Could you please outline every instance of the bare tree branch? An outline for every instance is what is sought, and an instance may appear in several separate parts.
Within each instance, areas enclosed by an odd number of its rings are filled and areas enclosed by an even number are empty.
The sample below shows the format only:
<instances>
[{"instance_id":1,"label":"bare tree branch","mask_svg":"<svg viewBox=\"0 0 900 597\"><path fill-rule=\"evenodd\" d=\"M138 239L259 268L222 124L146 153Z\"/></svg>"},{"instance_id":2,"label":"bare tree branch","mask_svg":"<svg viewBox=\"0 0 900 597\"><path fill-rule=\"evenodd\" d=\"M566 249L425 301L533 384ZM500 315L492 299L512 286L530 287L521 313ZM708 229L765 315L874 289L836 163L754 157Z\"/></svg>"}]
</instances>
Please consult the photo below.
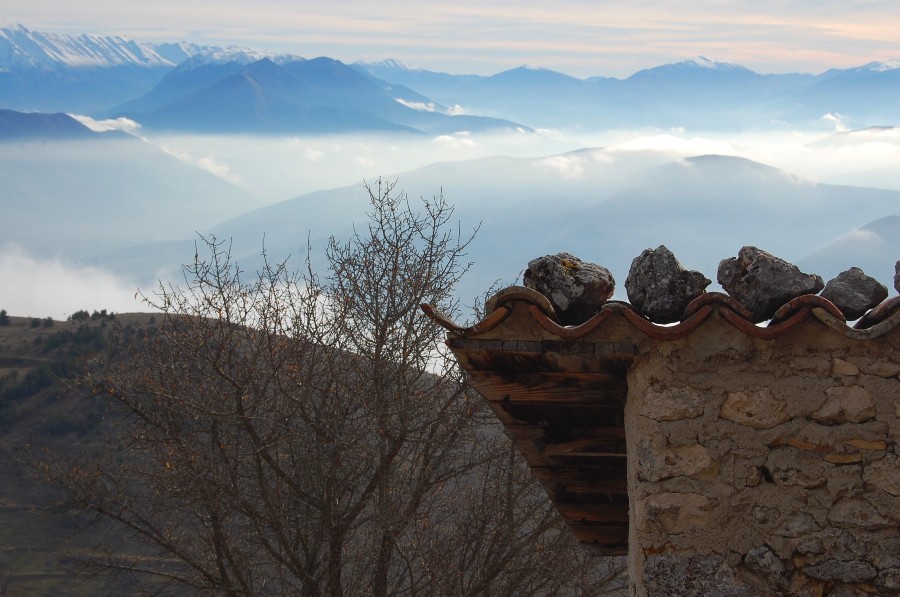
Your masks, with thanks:
<instances>
[{"instance_id":1,"label":"bare tree branch","mask_svg":"<svg viewBox=\"0 0 900 597\"><path fill-rule=\"evenodd\" d=\"M522 595L598 591L598 565L581 550L446 351L440 350L444 332L418 310L421 303L431 303L452 316L460 308L453 289L466 270L465 251L472 238L453 225L453 208L440 196L415 203L396 190L396 183L379 180L366 187L370 200L369 223L343 242L332 237L325 250L328 270L320 278L307 256L305 271L295 272L263 255L264 266L249 279L232 259L229 245L213 237L201 239L193 263L185 268L185 287L161 287L150 303L166 314L156 334L139 345L122 344L93 363L81 381L85 392L107 397L124 415L107 457L94 462L46 462L44 475L69 489L74 506L97 512L159 549L166 568L114 558L109 566L176 582L189 589L227 595Z\"/></svg>"}]
</instances>

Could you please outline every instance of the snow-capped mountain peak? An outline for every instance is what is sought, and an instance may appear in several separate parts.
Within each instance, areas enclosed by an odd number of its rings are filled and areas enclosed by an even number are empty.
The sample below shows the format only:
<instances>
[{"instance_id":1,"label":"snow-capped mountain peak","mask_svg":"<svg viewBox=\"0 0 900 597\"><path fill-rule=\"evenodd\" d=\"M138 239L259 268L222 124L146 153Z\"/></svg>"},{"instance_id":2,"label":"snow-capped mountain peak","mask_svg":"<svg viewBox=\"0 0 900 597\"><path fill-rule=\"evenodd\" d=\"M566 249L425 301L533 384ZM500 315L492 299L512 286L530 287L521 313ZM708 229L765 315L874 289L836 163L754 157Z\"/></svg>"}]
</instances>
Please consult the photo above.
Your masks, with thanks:
<instances>
[{"instance_id":1,"label":"snow-capped mountain peak","mask_svg":"<svg viewBox=\"0 0 900 597\"><path fill-rule=\"evenodd\" d=\"M731 62L716 60L702 55L693 59L684 61L684 64L700 68L720 70L728 70L741 69L742 67Z\"/></svg>"},{"instance_id":2,"label":"snow-capped mountain peak","mask_svg":"<svg viewBox=\"0 0 900 597\"><path fill-rule=\"evenodd\" d=\"M883 72L891 70L900 69L900 59L892 59L887 61L879 62L877 61L868 63L862 67L865 70L876 72Z\"/></svg>"},{"instance_id":3,"label":"snow-capped mountain peak","mask_svg":"<svg viewBox=\"0 0 900 597\"><path fill-rule=\"evenodd\" d=\"M401 61L394 59L387 59L382 61L373 63L371 64L380 66L391 67L400 70L414 70Z\"/></svg>"},{"instance_id":4,"label":"snow-capped mountain peak","mask_svg":"<svg viewBox=\"0 0 900 597\"><path fill-rule=\"evenodd\" d=\"M399 60L390 58L384 60L371 62L367 61L356 61L353 65L365 68L384 69L407 72L428 72L418 67L408 65Z\"/></svg>"},{"instance_id":5,"label":"snow-capped mountain peak","mask_svg":"<svg viewBox=\"0 0 900 597\"><path fill-rule=\"evenodd\" d=\"M702 55L692 60L687 61L694 64L694 65L706 68L717 68L720 64L720 62Z\"/></svg>"},{"instance_id":6,"label":"snow-capped mountain peak","mask_svg":"<svg viewBox=\"0 0 900 597\"><path fill-rule=\"evenodd\" d=\"M56 66L63 66L71 68L107 68L116 66L133 65L148 67L173 66L174 64L157 53L152 45L140 43L117 36L75 35L52 33L43 33L32 31L21 25L15 25L0 29L0 68L52 68Z\"/></svg>"},{"instance_id":7,"label":"snow-capped mountain peak","mask_svg":"<svg viewBox=\"0 0 900 597\"><path fill-rule=\"evenodd\" d=\"M294 55L273 53L240 46L230 46L223 48L211 48L193 57L194 60L210 62L235 62L247 64L261 60L266 58L278 64L299 60L303 58Z\"/></svg>"},{"instance_id":8,"label":"snow-capped mountain peak","mask_svg":"<svg viewBox=\"0 0 900 597\"><path fill-rule=\"evenodd\" d=\"M183 41L181 42L173 42L154 44L146 44L154 49L155 52L164 59L173 64L179 64L191 57L213 49L209 46L203 46Z\"/></svg>"},{"instance_id":9,"label":"snow-capped mountain peak","mask_svg":"<svg viewBox=\"0 0 900 597\"><path fill-rule=\"evenodd\" d=\"M178 65L178 71L187 71L204 65L236 63L242 65L252 64L260 60L267 59L277 64L285 64L290 62L301 61L306 59L296 55L267 52L239 46L231 46L224 48L210 47L204 48Z\"/></svg>"}]
</instances>

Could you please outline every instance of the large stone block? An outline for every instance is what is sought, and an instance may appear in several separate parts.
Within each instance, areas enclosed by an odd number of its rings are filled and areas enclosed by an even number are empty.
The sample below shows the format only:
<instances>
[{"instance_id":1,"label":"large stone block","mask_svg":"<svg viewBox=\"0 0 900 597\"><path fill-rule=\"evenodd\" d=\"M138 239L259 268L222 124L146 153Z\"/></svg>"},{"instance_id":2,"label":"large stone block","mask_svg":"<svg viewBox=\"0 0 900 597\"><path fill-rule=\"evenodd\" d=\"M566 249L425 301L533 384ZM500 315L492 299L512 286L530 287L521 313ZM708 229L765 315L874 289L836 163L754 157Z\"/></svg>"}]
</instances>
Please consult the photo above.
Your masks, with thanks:
<instances>
[{"instance_id":1,"label":"large stone block","mask_svg":"<svg viewBox=\"0 0 900 597\"><path fill-rule=\"evenodd\" d=\"M816 532L821 528L812 515L805 512L796 512L787 517L777 525L774 532L781 537L790 538L796 538Z\"/></svg>"},{"instance_id":2,"label":"large stone block","mask_svg":"<svg viewBox=\"0 0 900 597\"><path fill-rule=\"evenodd\" d=\"M831 559L819 564L803 568L803 572L807 575L818 580L827 581L836 581L844 583L860 583L874 579L878 573L877 569L868 562L860 561L843 561Z\"/></svg>"},{"instance_id":3,"label":"large stone block","mask_svg":"<svg viewBox=\"0 0 900 597\"><path fill-rule=\"evenodd\" d=\"M824 463L820 457L809 452L787 448L779 448L771 451L766 462L766 467L774 483L781 486L796 487L807 489L813 489L826 485L827 479Z\"/></svg>"},{"instance_id":4,"label":"large stone block","mask_svg":"<svg viewBox=\"0 0 900 597\"><path fill-rule=\"evenodd\" d=\"M807 294L815 294L824 288L824 282L820 276L803 273L794 265L767 252L752 246L743 246L736 257L720 261L717 276L717 280L727 292L750 311L754 322L760 322L771 318L779 308L794 298Z\"/></svg>"},{"instance_id":5,"label":"large stone block","mask_svg":"<svg viewBox=\"0 0 900 597\"><path fill-rule=\"evenodd\" d=\"M698 392L690 388L681 388L673 387L660 390L648 390L641 405L640 410L640 415L659 421L672 421L695 418L703 414L704 400Z\"/></svg>"},{"instance_id":6,"label":"large stone block","mask_svg":"<svg viewBox=\"0 0 900 597\"><path fill-rule=\"evenodd\" d=\"M888 454L882 459L869 463L864 467L863 476L863 480L867 483L893 496L900 496L900 457L893 454Z\"/></svg>"},{"instance_id":7,"label":"large stone block","mask_svg":"<svg viewBox=\"0 0 900 597\"><path fill-rule=\"evenodd\" d=\"M862 423L875 417L876 413L875 405L869 392L860 386L839 386L826 389L827 401L810 417L820 423L827 425L850 423Z\"/></svg>"},{"instance_id":8,"label":"large stone block","mask_svg":"<svg viewBox=\"0 0 900 597\"><path fill-rule=\"evenodd\" d=\"M736 580L733 572L723 557L717 555L685 556L667 554L647 556L644 564L643 579L648 597L701 596L734 597L748 597L758 594L745 584Z\"/></svg>"},{"instance_id":9,"label":"large stone block","mask_svg":"<svg viewBox=\"0 0 900 597\"><path fill-rule=\"evenodd\" d=\"M827 283L821 293L822 297L830 301L842 311L847 320L856 320L887 298L888 292L886 287L875 279L865 274L860 268L851 267Z\"/></svg>"},{"instance_id":10,"label":"large stone block","mask_svg":"<svg viewBox=\"0 0 900 597\"><path fill-rule=\"evenodd\" d=\"M670 323L679 321L689 303L704 293L711 281L698 271L686 270L667 247L661 245L656 249L647 249L633 260L625 283L628 299L637 311L655 323Z\"/></svg>"},{"instance_id":11,"label":"large stone block","mask_svg":"<svg viewBox=\"0 0 900 597\"><path fill-rule=\"evenodd\" d=\"M523 276L523 284L547 296L562 322L566 324L578 324L584 322L597 312L614 293L615 281L611 273L606 268L596 264L586 262L568 253L563 252L553 255L548 255L530 260Z\"/></svg>"},{"instance_id":12,"label":"large stone block","mask_svg":"<svg viewBox=\"0 0 900 597\"><path fill-rule=\"evenodd\" d=\"M879 514L870 502L862 498L846 498L836 503L829 513L828 519L837 526L843 528L856 527L870 530L874 530L891 527L892 523Z\"/></svg>"},{"instance_id":13,"label":"large stone block","mask_svg":"<svg viewBox=\"0 0 900 597\"><path fill-rule=\"evenodd\" d=\"M768 545L762 545L749 550L743 559L742 566L759 579L762 585L769 589L782 589L787 586L789 579L787 573L787 568L784 563Z\"/></svg>"},{"instance_id":14,"label":"large stone block","mask_svg":"<svg viewBox=\"0 0 900 597\"><path fill-rule=\"evenodd\" d=\"M774 395L768 387L757 390L737 391L728 392L727 397L720 410L720 417L757 429L765 429L774 427L787 421L790 417L786 401Z\"/></svg>"},{"instance_id":15,"label":"large stone block","mask_svg":"<svg viewBox=\"0 0 900 597\"><path fill-rule=\"evenodd\" d=\"M668 534L677 535L694 528L703 528L709 525L712 506L710 500L704 495L693 493L680 493L668 492L651 495L638 503L637 523L641 531L661 531Z\"/></svg>"},{"instance_id":16,"label":"large stone block","mask_svg":"<svg viewBox=\"0 0 900 597\"><path fill-rule=\"evenodd\" d=\"M696 444L657 447L654 442L644 442L640 447L640 451L638 459L638 474L641 479L654 482L681 476L697 478L709 476L715 473L717 466L704 446Z\"/></svg>"}]
</instances>

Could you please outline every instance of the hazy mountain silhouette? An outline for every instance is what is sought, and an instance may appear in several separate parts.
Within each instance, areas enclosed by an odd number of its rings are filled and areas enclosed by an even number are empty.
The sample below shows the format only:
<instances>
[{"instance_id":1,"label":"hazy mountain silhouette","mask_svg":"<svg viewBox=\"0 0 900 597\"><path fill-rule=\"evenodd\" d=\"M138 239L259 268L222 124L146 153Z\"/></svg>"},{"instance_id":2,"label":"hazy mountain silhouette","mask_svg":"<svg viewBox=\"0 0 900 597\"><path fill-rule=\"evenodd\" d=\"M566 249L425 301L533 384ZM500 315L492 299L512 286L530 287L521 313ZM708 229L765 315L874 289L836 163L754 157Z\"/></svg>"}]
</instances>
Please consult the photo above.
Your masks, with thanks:
<instances>
[{"instance_id":1,"label":"hazy mountain silhouette","mask_svg":"<svg viewBox=\"0 0 900 597\"><path fill-rule=\"evenodd\" d=\"M57 140L62 139L86 139L100 136L91 130L67 114L24 113L10 110L0 110L0 141L32 139Z\"/></svg>"},{"instance_id":2,"label":"hazy mountain silhouette","mask_svg":"<svg viewBox=\"0 0 900 597\"><path fill-rule=\"evenodd\" d=\"M378 62L370 63L361 61L354 63L352 67L361 73L390 83L404 86L413 89L437 102L447 105L453 105L459 101L453 97L458 97L460 89L470 84L482 81L485 77L478 75L456 74L430 71L423 69L410 68L397 60L386 60Z\"/></svg>"},{"instance_id":3,"label":"hazy mountain silhouette","mask_svg":"<svg viewBox=\"0 0 900 597\"><path fill-rule=\"evenodd\" d=\"M598 149L533 159L495 157L433 165L399 176L399 186L413 199L442 192L454 204L462 231L480 225L481 229L467 256L475 263L460 292L464 298L474 297L497 280L513 284L531 257L565 250L610 268L621 288L633 259L644 249L666 244L687 267L700 270L715 281L719 260L736 255L742 245L751 244L795 262L857 226L898 211L900 192L816 183L750 160L724 156L702 156L675 160L661 152L614 152ZM251 211L207 229L231 241L234 255L248 268L257 267L263 238L269 258L304 255L308 239L318 258L328 235L347 236L369 206L361 184L310 194ZM168 255L191 254L192 240L167 246ZM817 266L809 269L824 276L834 269ZM121 268L126 266L127 259L121 254L114 257Z\"/></svg>"},{"instance_id":4,"label":"hazy mountain silhouette","mask_svg":"<svg viewBox=\"0 0 900 597\"><path fill-rule=\"evenodd\" d=\"M817 77L798 94L797 100L800 105L799 112L826 113L841 114L855 129L876 125L894 125L900 123L900 62L887 64L873 63L859 67L844 69L831 69Z\"/></svg>"},{"instance_id":5,"label":"hazy mountain silhouette","mask_svg":"<svg viewBox=\"0 0 900 597\"><path fill-rule=\"evenodd\" d=\"M488 77L450 75L407 68L393 60L373 64L357 63L356 67L384 80L408 86L444 105L458 105L485 114L498 115L527 123L531 126L600 129L655 126L668 128L682 126L710 130L768 129L788 126L825 127L822 117L829 113L840 113L859 127L895 123L900 116L900 68L892 63L845 69L834 69L818 75L802 74L759 74L741 66L702 57L642 70L624 79L597 76L582 80L543 69L518 68Z\"/></svg>"},{"instance_id":6,"label":"hazy mountain silhouette","mask_svg":"<svg viewBox=\"0 0 900 597\"><path fill-rule=\"evenodd\" d=\"M900 215L893 215L880 218L845 234L826 246L798 262L802 267L819 272L826 281L851 267L859 267L869 275L877 278L889 288L893 289L894 264L900 257ZM900 212L900 205L896 211Z\"/></svg>"},{"instance_id":7,"label":"hazy mountain silhouette","mask_svg":"<svg viewBox=\"0 0 900 597\"><path fill-rule=\"evenodd\" d=\"M20 244L28 250L38 255L64 255L73 259L89 259L94 255L133 245L172 239L192 238L196 231L260 205L254 196L210 173L182 162L143 141L125 134L92 133L84 139L53 140L37 137L21 138L0 143L0 178L3 182L3 216L0 220L0 238Z\"/></svg>"},{"instance_id":8,"label":"hazy mountain silhouette","mask_svg":"<svg viewBox=\"0 0 900 597\"><path fill-rule=\"evenodd\" d=\"M197 69L177 69L144 97L131 102L109 115L129 117L152 129L222 133L337 133L371 131L448 133L463 130L509 129L520 126L513 122L471 116L457 117L439 113L412 109L396 100L382 86L336 60L321 58L278 64L267 58L243 65L232 62L211 67L201 66L201 77L192 76Z\"/></svg>"},{"instance_id":9,"label":"hazy mountain silhouette","mask_svg":"<svg viewBox=\"0 0 900 597\"><path fill-rule=\"evenodd\" d=\"M113 105L144 93L175 65L154 51L152 45L139 43L119 37L53 34L34 32L20 25L14 25L7 28L0 28L0 106L15 110L56 112L61 111L85 113ZM181 51L186 52L191 45L183 44Z\"/></svg>"},{"instance_id":10,"label":"hazy mountain silhouette","mask_svg":"<svg viewBox=\"0 0 900 597\"><path fill-rule=\"evenodd\" d=\"M104 116L133 112L144 113L161 109L228 76L238 72L248 64L243 54L222 60L209 60L202 56L192 58L185 61L162 78L147 94L105 111L99 115Z\"/></svg>"},{"instance_id":11,"label":"hazy mountain silhouette","mask_svg":"<svg viewBox=\"0 0 900 597\"><path fill-rule=\"evenodd\" d=\"M249 132L256 133L338 132L379 130L384 131L413 131L369 113L356 110L350 105L358 102L360 98L352 97L336 105L332 103L338 95L331 90L325 81L313 81L297 76L293 70L276 64L268 59L262 59L214 80L211 84L196 90L189 87L182 93L173 92L174 101L158 109L148 112L127 111L114 114L131 118L152 129L221 133Z\"/></svg>"}]
</instances>

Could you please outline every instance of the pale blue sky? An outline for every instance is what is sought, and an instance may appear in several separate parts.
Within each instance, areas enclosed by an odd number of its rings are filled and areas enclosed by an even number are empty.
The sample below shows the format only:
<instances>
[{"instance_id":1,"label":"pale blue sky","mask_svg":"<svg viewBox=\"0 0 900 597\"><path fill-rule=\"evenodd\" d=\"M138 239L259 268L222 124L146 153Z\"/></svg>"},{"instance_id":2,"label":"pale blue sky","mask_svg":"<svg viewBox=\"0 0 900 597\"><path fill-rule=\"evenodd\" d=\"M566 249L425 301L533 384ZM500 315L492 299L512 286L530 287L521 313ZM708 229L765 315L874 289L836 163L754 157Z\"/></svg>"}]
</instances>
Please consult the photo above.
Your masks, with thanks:
<instances>
[{"instance_id":1,"label":"pale blue sky","mask_svg":"<svg viewBox=\"0 0 900 597\"><path fill-rule=\"evenodd\" d=\"M524 64L554 69L577 76L627 76L640 69L703 55L719 60L736 62L759 72L820 72L830 67L845 67L900 58L900 3L896 0L694 0L682 3L660 0L613 1L599 0L459 0L455 2L380 0L261 0L254 2L227 0L93 0L88 3L54 0L27 0L0 9L0 27L18 23L38 31L73 33L117 34L143 41L188 41L221 45L241 45L311 57L325 55L347 62L396 58L410 65L456 73L490 74Z\"/></svg>"}]
</instances>

